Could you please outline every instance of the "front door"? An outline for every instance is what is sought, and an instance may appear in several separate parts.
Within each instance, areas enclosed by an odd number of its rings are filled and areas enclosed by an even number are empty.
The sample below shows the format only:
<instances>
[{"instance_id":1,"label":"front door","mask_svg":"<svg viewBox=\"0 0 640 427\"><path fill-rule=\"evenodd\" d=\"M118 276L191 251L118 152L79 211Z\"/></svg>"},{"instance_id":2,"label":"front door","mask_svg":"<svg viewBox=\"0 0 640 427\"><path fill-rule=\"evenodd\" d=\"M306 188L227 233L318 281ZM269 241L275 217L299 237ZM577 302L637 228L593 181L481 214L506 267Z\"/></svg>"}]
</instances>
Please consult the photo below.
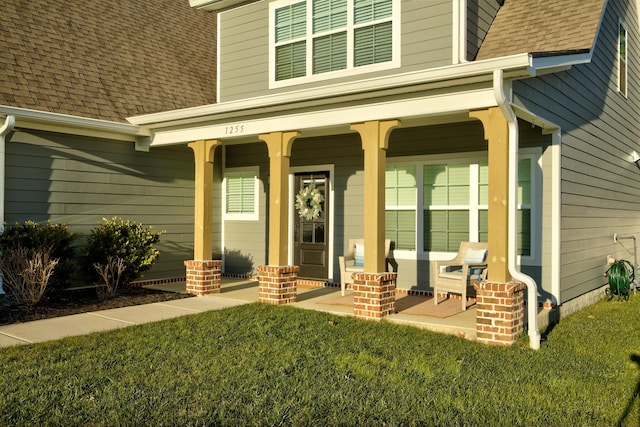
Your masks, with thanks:
<instances>
[{"instance_id":1,"label":"front door","mask_svg":"<svg viewBox=\"0 0 640 427\"><path fill-rule=\"evenodd\" d=\"M328 252L328 222L329 214L327 210L330 205L328 200L329 176L328 172L315 172L295 174L295 194L299 195L301 190L313 186L322 196L322 200L316 210L317 215L312 215L314 205L309 198L303 199L307 205L304 209L308 215L305 217L300 215L301 211L297 206L294 221L294 264L300 266L298 277L327 279L328 275L328 262L327 258Z\"/></svg>"}]
</instances>

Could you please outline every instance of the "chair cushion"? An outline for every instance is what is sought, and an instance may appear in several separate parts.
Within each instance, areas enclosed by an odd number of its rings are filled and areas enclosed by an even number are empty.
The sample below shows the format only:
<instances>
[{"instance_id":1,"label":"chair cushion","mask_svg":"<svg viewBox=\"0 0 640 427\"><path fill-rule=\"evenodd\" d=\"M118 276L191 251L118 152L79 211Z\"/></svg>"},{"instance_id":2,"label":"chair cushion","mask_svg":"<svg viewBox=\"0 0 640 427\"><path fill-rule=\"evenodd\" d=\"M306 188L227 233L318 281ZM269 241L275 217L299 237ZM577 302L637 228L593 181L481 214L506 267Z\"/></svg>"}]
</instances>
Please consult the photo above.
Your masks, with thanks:
<instances>
[{"instance_id":1,"label":"chair cushion","mask_svg":"<svg viewBox=\"0 0 640 427\"><path fill-rule=\"evenodd\" d=\"M487 253L487 249L473 249L469 248L465 254L464 263L467 264L480 264L484 263Z\"/></svg>"},{"instance_id":2,"label":"chair cushion","mask_svg":"<svg viewBox=\"0 0 640 427\"><path fill-rule=\"evenodd\" d=\"M355 256L354 267L363 267L364 265L364 245L357 243L355 245Z\"/></svg>"},{"instance_id":3,"label":"chair cushion","mask_svg":"<svg viewBox=\"0 0 640 427\"><path fill-rule=\"evenodd\" d=\"M439 277L449 279L458 280L462 280L462 269L451 271L443 271L438 274ZM482 280L483 269L480 268L468 269L468 275L467 277L468 281Z\"/></svg>"}]
</instances>

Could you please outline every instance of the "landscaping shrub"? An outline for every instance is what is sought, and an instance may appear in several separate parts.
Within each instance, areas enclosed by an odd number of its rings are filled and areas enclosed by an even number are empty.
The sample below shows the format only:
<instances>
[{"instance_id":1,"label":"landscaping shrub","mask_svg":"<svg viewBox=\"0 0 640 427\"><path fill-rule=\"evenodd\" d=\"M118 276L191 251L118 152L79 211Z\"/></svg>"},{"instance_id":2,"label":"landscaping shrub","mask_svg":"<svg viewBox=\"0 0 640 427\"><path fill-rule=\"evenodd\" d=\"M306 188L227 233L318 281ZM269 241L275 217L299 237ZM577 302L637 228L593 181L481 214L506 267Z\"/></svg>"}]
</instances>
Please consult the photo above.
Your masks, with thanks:
<instances>
[{"instance_id":1,"label":"landscaping shrub","mask_svg":"<svg viewBox=\"0 0 640 427\"><path fill-rule=\"evenodd\" d=\"M107 266L110 259L121 259L124 265L124 269L121 273L120 280L125 285L141 277L143 272L147 271L153 266L160 252L155 248L155 244L159 242L161 232L157 232L151 227L146 228L140 223L115 217L111 219L103 218L103 224L91 230L90 234L87 238L85 249L86 253L85 267L90 279L96 282L101 280L95 266Z\"/></svg>"},{"instance_id":2,"label":"landscaping shrub","mask_svg":"<svg viewBox=\"0 0 640 427\"><path fill-rule=\"evenodd\" d=\"M19 245L15 248L10 248L5 251L0 259L0 269L3 274L3 286L16 298L17 302L31 306L38 304L43 296L55 268L59 261L51 257L52 248L26 248Z\"/></svg>"},{"instance_id":3,"label":"landscaping shrub","mask_svg":"<svg viewBox=\"0 0 640 427\"><path fill-rule=\"evenodd\" d=\"M61 289L69 286L72 282L78 267L75 257L75 252L72 244L77 235L70 232L66 224L37 223L33 221L27 221L9 226L5 224L5 230L0 236L0 253L5 254L18 248L31 249L37 253L50 249L50 257L58 261L50 281L49 288L54 289Z\"/></svg>"},{"instance_id":4,"label":"landscaping shrub","mask_svg":"<svg viewBox=\"0 0 640 427\"><path fill-rule=\"evenodd\" d=\"M105 285L104 296L109 297L114 296L116 293L121 280L122 274L126 269L123 258L108 256L105 264L95 263L94 268L101 278ZM97 293L102 297L102 290Z\"/></svg>"}]
</instances>

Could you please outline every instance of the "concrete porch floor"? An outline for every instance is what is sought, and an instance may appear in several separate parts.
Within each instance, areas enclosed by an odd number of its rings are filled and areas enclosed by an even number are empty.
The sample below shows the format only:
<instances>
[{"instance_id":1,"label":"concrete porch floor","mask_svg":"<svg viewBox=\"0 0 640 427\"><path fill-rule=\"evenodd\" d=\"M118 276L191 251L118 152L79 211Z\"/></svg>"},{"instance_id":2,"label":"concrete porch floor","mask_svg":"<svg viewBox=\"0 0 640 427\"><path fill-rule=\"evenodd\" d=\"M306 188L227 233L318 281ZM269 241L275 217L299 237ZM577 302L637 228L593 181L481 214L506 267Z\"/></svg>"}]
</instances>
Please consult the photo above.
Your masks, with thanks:
<instances>
[{"instance_id":1,"label":"concrete porch floor","mask_svg":"<svg viewBox=\"0 0 640 427\"><path fill-rule=\"evenodd\" d=\"M470 340L476 340L476 310L475 305L470 307L465 311L443 318L425 315L407 314L400 311L383 319L388 322L407 325L441 333L451 334ZM341 296L340 288L328 287L298 286L298 302L291 304L293 307L330 313L339 316L353 316L353 307L346 305L328 304L328 302ZM206 297L220 298L248 302L258 302L258 281L252 280L222 277L221 292ZM183 281L174 283L145 286L148 288L174 292L186 293L186 285ZM352 293L348 289L347 294ZM430 298L429 303L433 303Z\"/></svg>"}]
</instances>

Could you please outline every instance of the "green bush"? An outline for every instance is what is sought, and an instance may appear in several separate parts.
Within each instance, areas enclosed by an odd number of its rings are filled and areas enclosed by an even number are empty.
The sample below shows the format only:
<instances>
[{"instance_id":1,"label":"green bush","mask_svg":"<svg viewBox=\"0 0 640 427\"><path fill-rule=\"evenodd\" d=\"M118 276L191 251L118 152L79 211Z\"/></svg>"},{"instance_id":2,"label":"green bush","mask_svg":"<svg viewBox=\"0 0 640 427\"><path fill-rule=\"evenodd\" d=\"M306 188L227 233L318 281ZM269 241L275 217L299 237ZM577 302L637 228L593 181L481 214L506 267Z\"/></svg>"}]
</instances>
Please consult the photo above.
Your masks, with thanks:
<instances>
[{"instance_id":1,"label":"green bush","mask_svg":"<svg viewBox=\"0 0 640 427\"><path fill-rule=\"evenodd\" d=\"M72 284L78 266L72 244L77 234L69 232L67 224L37 223L33 221L27 221L23 223L16 223L10 226L5 223L5 230L0 236L0 252L4 254L19 248L23 248L35 251L42 251L51 248L50 257L59 260L50 281L49 288L54 289L62 289Z\"/></svg>"},{"instance_id":2,"label":"green bush","mask_svg":"<svg viewBox=\"0 0 640 427\"><path fill-rule=\"evenodd\" d=\"M90 279L96 282L102 280L96 270L95 265L107 265L110 258L115 259L119 258L123 260L125 269L120 277L121 281L125 285L141 277L143 272L147 271L153 266L160 252L155 248L155 244L159 242L161 232L157 232L151 227L146 228L140 223L115 217L109 220L103 217L103 224L91 230L90 234L87 238L85 249L86 254L85 269Z\"/></svg>"}]
</instances>

